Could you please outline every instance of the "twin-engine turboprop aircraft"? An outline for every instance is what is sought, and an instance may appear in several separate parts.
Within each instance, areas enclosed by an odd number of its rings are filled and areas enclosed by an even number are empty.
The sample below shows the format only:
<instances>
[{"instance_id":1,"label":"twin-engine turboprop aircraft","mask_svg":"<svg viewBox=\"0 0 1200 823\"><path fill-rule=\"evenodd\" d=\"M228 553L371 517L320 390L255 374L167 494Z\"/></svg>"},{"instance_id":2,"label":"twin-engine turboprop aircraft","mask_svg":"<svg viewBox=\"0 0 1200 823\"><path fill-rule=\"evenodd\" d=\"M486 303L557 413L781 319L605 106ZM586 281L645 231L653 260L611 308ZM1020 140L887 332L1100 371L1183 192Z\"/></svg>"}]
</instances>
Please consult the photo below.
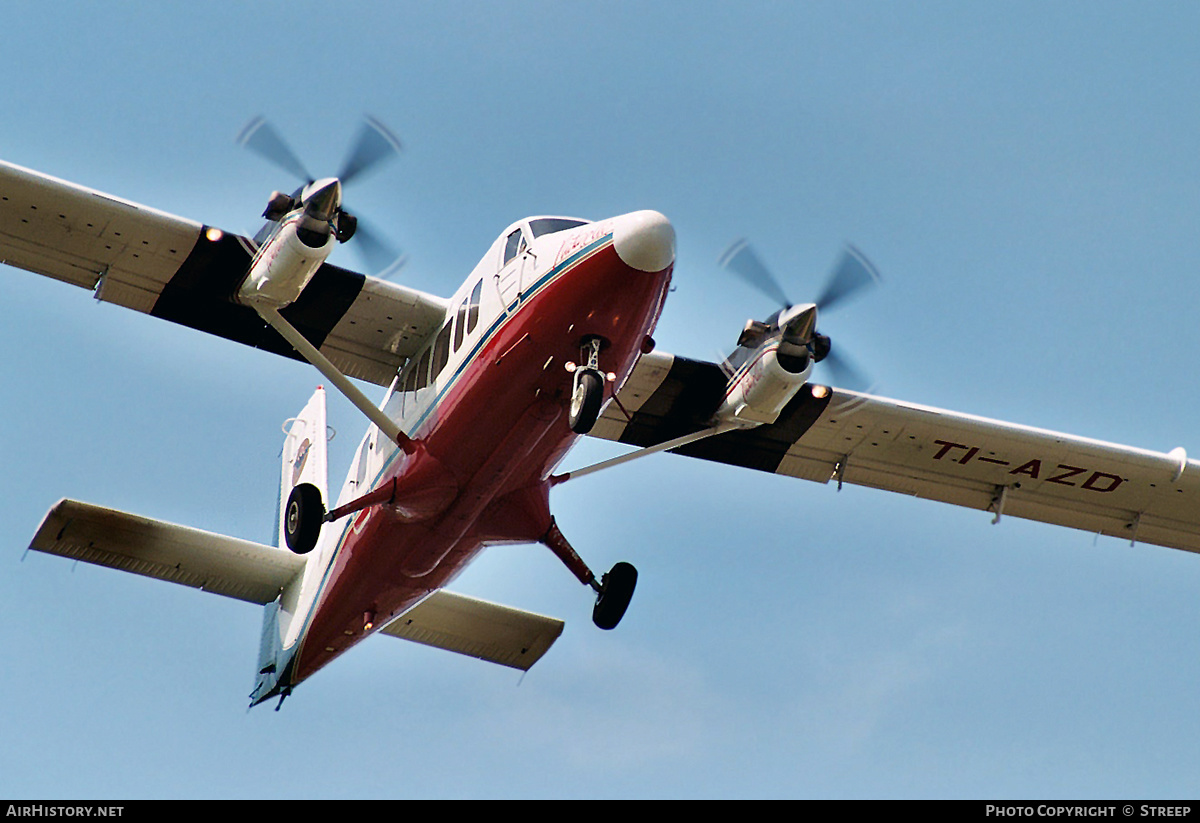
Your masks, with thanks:
<instances>
[{"instance_id":1,"label":"twin-engine turboprop aircraft","mask_svg":"<svg viewBox=\"0 0 1200 823\"><path fill-rule=\"evenodd\" d=\"M609 630L623 617L636 583L636 571L626 562L597 577L555 525L548 499L555 483L664 450L815 481L860 484L1026 518L1200 552L1200 465L1179 449L1161 454L917 406L812 382L814 364L827 359L851 382L859 379L817 327L818 313L874 281L874 270L862 255L850 249L816 303L792 305L746 245L732 247L724 263L784 303L768 320L747 322L733 354L720 365L656 351L651 337L672 278L675 232L665 216L648 210L597 221L552 216L521 219L502 232L458 290L446 300L326 263L334 246L367 232L343 207L342 186L396 145L383 128L372 122L351 162L336 178L312 179L265 124L256 120L243 141L308 180L291 195L274 192L264 213L268 223L252 240L0 162L0 260L92 290L97 298L312 364L371 421L336 500L328 495L324 388L288 424L281 465L277 546L267 546L66 499L52 506L29 547L211 591L266 606L252 705L280 697L364 638L378 631L527 671L561 634L562 621L452 593L442 588L488 545L541 542L596 596L594 622ZM628 454L568 475L553 472L577 438L588 434L640 447ZM387 387L382 404L372 403L350 378Z\"/></svg>"}]
</instances>

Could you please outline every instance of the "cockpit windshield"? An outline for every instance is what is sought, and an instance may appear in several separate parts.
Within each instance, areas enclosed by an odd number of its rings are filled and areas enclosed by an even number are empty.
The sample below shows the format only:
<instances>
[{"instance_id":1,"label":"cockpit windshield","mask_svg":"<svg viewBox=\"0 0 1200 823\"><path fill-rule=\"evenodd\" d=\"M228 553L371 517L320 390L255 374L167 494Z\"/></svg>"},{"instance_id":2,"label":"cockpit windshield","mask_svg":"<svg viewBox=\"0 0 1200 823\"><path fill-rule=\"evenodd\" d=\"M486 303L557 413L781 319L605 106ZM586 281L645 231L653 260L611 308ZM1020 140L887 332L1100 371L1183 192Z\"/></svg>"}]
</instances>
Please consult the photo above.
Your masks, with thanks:
<instances>
[{"instance_id":1,"label":"cockpit windshield","mask_svg":"<svg viewBox=\"0 0 1200 823\"><path fill-rule=\"evenodd\" d=\"M565 218L537 218L529 220L529 224L534 238L544 235L563 231L580 226L585 225L587 221Z\"/></svg>"}]
</instances>

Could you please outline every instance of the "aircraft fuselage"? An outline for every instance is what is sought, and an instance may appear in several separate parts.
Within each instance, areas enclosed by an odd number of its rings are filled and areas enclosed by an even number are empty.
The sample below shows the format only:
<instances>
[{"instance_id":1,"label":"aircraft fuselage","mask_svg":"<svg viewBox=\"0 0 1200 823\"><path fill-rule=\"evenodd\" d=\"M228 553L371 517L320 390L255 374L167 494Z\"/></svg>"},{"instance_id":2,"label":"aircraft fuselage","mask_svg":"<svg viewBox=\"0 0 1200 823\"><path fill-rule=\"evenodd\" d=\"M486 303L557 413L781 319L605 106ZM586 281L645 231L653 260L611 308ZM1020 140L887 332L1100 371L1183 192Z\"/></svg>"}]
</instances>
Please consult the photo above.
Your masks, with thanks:
<instances>
[{"instance_id":1,"label":"aircraft fuselage","mask_svg":"<svg viewBox=\"0 0 1200 823\"><path fill-rule=\"evenodd\" d=\"M284 592L282 605L291 622L281 628L288 671L267 695L289 690L378 628L454 578L488 544L538 541L550 530L549 475L577 438L566 422L572 382L568 364L578 363L585 340L602 340L601 365L619 387L645 346L661 312L673 265L673 231L661 214L642 212L532 238L529 220L503 234L453 299L446 325L397 377L383 407L421 447L409 455L372 428L363 440L338 504L390 486L389 502L368 507L327 526L298 591ZM506 259L505 240L518 230L525 248Z\"/></svg>"}]
</instances>

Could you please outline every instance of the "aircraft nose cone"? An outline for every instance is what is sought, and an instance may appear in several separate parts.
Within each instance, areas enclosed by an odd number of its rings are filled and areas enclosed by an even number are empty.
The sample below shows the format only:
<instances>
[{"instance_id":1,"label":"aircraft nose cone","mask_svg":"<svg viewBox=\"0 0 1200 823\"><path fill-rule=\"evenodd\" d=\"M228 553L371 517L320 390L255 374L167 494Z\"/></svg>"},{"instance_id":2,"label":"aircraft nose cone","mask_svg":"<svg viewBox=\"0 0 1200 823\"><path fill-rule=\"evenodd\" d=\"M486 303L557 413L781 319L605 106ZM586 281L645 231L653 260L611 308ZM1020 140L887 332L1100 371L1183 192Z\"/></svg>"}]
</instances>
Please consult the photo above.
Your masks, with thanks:
<instances>
[{"instance_id":1,"label":"aircraft nose cone","mask_svg":"<svg viewBox=\"0 0 1200 823\"><path fill-rule=\"evenodd\" d=\"M646 210L625 215L617 221L613 233L614 248L621 260L634 269L646 272L659 272L671 265L675 256L675 232L667 217L656 211Z\"/></svg>"}]
</instances>

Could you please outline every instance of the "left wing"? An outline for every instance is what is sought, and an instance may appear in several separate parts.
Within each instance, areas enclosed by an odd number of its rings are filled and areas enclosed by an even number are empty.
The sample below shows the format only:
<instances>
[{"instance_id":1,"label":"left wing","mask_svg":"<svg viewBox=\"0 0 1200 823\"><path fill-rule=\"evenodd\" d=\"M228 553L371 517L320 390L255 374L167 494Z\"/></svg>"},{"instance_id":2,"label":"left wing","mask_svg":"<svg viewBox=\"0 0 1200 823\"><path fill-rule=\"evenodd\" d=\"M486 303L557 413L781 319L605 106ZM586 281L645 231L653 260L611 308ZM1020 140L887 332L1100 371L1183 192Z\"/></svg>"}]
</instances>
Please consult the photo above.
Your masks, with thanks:
<instances>
[{"instance_id":1,"label":"left wing","mask_svg":"<svg viewBox=\"0 0 1200 823\"><path fill-rule=\"evenodd\" d=\"M1158 453L811 384L803 386L773 424L723 434L674 449L675 453L826 483L833 480L917 496L991 512L1072 527L1131 540L1200 552L1200 462L1188 459L1182 449ZM643 356L592 432L594 436L647 447L704 429L724 396L726 377L718 365L655 352Z\"/></svg>"},{"instance_id":2,"label":"left wing","mask_svg":"<svg viewBox=\"0 0 1200 823\"><path fill-rule=\"evenodd\" d=\"M299 360L292 347L262 321L255 311L231 300L249 268L255 250L248 239L0 161L0 261L91 290L96 298ZM445 321L446 300L327 264L321 267L299 299L280 313L346 375L387 386L405 361Z\"/></svg>"}]
</instances>

